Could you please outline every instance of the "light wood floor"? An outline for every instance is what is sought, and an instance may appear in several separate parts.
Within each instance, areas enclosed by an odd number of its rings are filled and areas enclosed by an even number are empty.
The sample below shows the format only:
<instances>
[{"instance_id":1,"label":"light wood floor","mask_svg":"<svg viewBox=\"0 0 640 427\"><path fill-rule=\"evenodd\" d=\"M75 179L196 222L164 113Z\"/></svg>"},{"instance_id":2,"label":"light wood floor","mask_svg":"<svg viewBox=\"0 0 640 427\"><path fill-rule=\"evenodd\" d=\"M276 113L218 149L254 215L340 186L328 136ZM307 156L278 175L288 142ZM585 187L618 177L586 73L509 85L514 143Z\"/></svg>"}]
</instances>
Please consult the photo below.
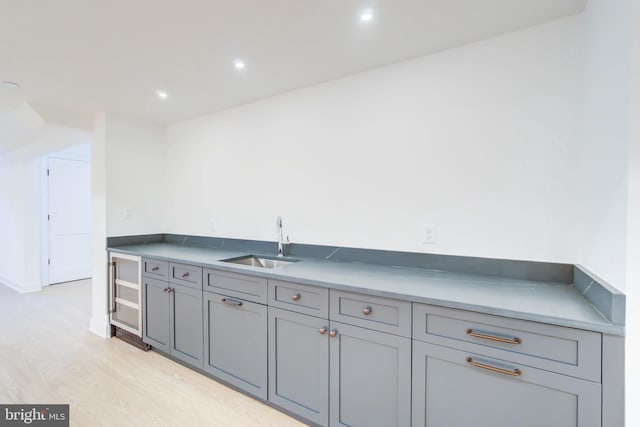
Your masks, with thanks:
<instances>
[{"instance_id":1,"label":"light wood floor","mask_svg":"<svg viewBox=\"0 0 640 427\"><path fill-rule=\"evenodd\" d=\"M20 294L0 284L0 403L70 403L71 426L173 426L188 427L213 426L303 426L299 422L263 404L188 369L153 352L143 352L116 338L103 339L88 332L90 313L90 280L51 286L38 293Z\"/></svg>"}]
</instances>

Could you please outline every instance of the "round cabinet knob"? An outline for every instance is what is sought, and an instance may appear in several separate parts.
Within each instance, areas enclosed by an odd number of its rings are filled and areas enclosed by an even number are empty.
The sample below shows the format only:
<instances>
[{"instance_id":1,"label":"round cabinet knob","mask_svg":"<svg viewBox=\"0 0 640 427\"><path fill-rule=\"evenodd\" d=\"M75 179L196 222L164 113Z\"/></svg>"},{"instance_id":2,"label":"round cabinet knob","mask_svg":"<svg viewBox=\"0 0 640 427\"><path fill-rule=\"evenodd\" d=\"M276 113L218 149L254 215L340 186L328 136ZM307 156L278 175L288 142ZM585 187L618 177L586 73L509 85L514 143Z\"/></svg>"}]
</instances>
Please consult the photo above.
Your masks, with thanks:
<instances>
[{"instance_id":1,"label":"round cabinet knob","mask_svg":"<svg viewBox=\"0 0 640 427\"><path fill-rule=\"evenodd\" d=\"M329 333L330 337L336 337L338 333L338 330L336 329L332 329Z\"/></svg>"},{"instance_id":2,"label":"round cabinet knob","mask_svg":"<svg viewBox=\"0 0 640 427\"><path fill-rule=\"evenodd\" d=\"M169 288L165 288L164 290L163 288L163 292L166 293L169 291Z\"/></svg>"},{"instance_id":3,"label":"round cabinet knob","mask_svg":"<svg viewBox=\"0 0 640 427\"><path fill-rule=\"evenodd\" d=\"M319 329L319 333L322 335L326 334L327 330L327 327L325 326Z\"/></svg>"},{"instance_id":4,"label":"round cabinet knob","mask_svg":"<svg viewBox=\"0 0 640 427\"><path fill-rule=\"evenodd\" d=\"M302 296L298 293L294 294L293 294L291 298L292 298L293 301L298 301L301 297Z\"/></svg>"},{"instance_id":5,"label":"round cabinet knob","mask_svg":"<svg viewBox=\"0 0 640 427\"><path fill-rule=\"evenodd\" d=\"M372 312L372 308L370 307L365 307L362 311L363 314L366 315L370 315Z\"/></svg>"},{"instance_id":6,"label":"round cabinet knob","mask_svg":"<svg viewBox=\"0 0 640 427\"><path fill-rule=\"evenodd\" d=\"M189 276L189 272L186 272L182 274L183 279L184 278Z\"/></svg>"},{"instance_id":7,"label":"round cabinet knob","mask_svg":"<svg viewBox=\"0 0 640 427\"><path fill-rule=\"evenodd\" d=\"M152 267L151 271L155 271L159 270L159 267L157 266L153 266L155 267Z\"/></svg>"}]
</instances>

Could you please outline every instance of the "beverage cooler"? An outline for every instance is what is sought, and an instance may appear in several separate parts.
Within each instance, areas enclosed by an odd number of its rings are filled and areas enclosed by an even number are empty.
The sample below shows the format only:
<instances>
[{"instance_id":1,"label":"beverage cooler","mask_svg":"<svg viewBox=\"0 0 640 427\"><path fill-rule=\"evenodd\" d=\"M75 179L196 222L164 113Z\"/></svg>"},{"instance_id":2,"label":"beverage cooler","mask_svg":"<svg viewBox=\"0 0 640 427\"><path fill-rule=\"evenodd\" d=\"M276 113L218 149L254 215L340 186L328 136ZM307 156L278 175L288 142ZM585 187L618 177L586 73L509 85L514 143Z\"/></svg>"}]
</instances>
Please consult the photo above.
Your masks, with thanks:
<instances>
[{"instance_id":1,"label":"beverage cooler","mask_svg":"<svg viewBox=\"0 0 640 427\"><path fill-rule=\"evenodd\" d=\"M141 258L137 256L112 252L109 255L109 281L110 285L109 310L112 336L116 336L140 348L147 349L147 345L142 342L142 310L141 303L142 299L141 290Z\"/></svg>"}]
</instances>

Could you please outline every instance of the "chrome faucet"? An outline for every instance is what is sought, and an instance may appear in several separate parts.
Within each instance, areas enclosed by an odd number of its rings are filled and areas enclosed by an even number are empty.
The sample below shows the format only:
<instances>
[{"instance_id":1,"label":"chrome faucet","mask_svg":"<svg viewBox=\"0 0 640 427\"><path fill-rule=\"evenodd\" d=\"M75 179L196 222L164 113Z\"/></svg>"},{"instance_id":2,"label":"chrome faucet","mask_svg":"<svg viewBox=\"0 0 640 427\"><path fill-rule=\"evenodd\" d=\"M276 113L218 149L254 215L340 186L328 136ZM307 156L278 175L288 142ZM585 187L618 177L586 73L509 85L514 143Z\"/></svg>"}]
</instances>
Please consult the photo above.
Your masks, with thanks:
<instances>
[{"instance_id":1,"label":"chrome faucet","mask_svg":"<svg viewBox=\"0 0 640 427\"><path fill-rule=\"evenodd\" d=\"M278 237L278 243L277 256L279 257L283 257L284 255L284 246L289 244L289 239L288 235L286 241L284 240L283 233L283 223L282 218L278 215L276 222L276 226Z\"/></svg>"}]
</instances>

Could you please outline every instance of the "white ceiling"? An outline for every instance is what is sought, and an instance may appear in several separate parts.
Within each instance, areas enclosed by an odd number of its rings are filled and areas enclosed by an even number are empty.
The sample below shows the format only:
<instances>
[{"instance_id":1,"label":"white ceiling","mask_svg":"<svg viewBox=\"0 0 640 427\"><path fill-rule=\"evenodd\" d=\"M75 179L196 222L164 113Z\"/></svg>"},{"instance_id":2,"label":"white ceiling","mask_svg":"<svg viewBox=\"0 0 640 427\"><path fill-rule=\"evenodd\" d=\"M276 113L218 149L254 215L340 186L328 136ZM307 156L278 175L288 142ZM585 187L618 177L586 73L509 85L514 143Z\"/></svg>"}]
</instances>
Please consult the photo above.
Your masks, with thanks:
<instances>
[{"instance_id":1,"label":"white ceiling","mask_svg":"<svg viewBox=\"0 0 640 427\"><path fill-rule=\"evenodd\" d=\"M161 123L169 123L238 105L286 91L468 43L581 12L587 0L208 0L137 0L123 1L85 0L0 0L0 81L16 81L22 85L18 95L0 87L0 113L25 101L36 104L85 111L121 112ZM366 24L359 20L360 12L371 8L375 18ZM235 58L242 58L248 66L240 73L232 66ZM155 95L155 89L167 90L170 98L161 102ZM0 120L0 130L8 125Z\"/></svg>"}]
</instances>

